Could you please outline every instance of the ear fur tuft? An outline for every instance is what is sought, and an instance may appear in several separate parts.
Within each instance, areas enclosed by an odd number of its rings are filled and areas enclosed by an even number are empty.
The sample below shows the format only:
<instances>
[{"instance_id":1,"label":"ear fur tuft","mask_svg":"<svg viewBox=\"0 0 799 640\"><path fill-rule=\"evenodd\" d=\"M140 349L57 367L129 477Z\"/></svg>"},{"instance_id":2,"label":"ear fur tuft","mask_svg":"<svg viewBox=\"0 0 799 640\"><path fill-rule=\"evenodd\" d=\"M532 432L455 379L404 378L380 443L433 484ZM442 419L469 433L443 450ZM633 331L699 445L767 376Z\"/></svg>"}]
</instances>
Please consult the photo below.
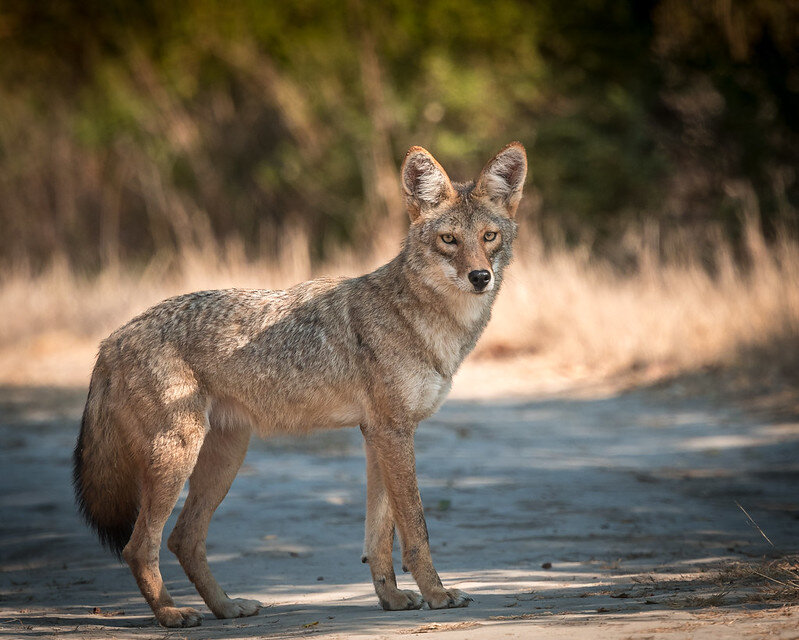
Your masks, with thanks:
<instances>
[{"instance_id":1,"label":"ear fur tuft","mask_svg":"<svg viewBox=\"0 0 799 640\"><path fill-rule=\"evenodd\" d=\"M522 191L527 172L527 161L525 149L520 142L512 142L505 147L491 160L487 163L478 179L475 191L478 196L485 197L503 204L507 210L509 216L514 217L522 195Z\"/></svg>"},{"instance_id":2,"label":"ear fur tuft","mask_svg":"<svg viewBox=\"0 0 799 640\"><path fill-rule=\"evenodd\" d=\"M418 219L425 209L429 209L454 196L455 192L448 175L431 154L422 147L414 146L407 152L401 171L403 193L411 221Z\"/></svg>"}]
</instances>

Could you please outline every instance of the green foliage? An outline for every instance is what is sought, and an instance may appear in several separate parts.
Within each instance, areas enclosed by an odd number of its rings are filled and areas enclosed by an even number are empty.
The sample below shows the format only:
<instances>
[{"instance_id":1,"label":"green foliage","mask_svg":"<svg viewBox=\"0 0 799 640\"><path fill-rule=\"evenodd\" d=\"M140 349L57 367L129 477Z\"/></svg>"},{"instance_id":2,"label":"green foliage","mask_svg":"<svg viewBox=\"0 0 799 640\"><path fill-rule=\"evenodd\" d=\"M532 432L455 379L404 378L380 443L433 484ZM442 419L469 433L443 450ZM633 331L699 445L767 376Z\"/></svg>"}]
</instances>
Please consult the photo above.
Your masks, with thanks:
<instances>
[{"instance_id":1,"label":"green foliage","mask_svg":"<svg viewBox=\"0 0 799 640\"><path fill-rule=\"evenodd\" d=\"M395 175L404 152L412 143L427 146L457 179L465 179L502 144L517 138L528 146L537 213L609 234L623 221L639 217L731 223L743 208L738 194L752 190L767 222L795 215L799 98L796 10L777 0L719 3L684 0L641 1L581 0L576 2L445 0L386 2L301 0L289 3L188 0L182 4L116 0L75 2L3 0L0 11L0 223L13 232L0 238L0 256L42 264L58 253L89 267L111 260L149 259L152 253L241 236L250 252L274 252L285 226L308 231L318 254L343 241L361 243L386 221L398 228L403 218Z\"/></svg>"}]
</instances>

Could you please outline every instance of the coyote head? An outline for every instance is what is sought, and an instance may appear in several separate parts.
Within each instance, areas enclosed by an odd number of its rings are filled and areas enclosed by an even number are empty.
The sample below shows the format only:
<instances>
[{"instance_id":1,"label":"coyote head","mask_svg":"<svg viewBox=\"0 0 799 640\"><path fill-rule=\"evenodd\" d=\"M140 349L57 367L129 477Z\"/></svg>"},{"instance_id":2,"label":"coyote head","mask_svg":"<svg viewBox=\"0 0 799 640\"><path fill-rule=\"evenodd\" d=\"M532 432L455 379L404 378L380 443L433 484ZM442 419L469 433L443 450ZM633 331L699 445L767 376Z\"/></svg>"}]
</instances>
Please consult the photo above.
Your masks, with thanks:
<instances>
[{"instance_id":1,"label":"coyote head","mask_svg":"<svg viewBox=\"0 0 799 640\"><path fill-rule=\"evenodd\" d=\"M513 142L500 151L484 168L476 181L461 184L451 182L446 172L430 153L421 147L413 147L408 151L401 170L403 192L411 223L405 248L411 266L422 274L427 283L443 294L460 292L464 295L480 295L496 290L501 282L502 271L511 259L511 244L516 235L517 226L514 220L527 170L526 151L519 142Z\"/></svg>"}]
</instances>

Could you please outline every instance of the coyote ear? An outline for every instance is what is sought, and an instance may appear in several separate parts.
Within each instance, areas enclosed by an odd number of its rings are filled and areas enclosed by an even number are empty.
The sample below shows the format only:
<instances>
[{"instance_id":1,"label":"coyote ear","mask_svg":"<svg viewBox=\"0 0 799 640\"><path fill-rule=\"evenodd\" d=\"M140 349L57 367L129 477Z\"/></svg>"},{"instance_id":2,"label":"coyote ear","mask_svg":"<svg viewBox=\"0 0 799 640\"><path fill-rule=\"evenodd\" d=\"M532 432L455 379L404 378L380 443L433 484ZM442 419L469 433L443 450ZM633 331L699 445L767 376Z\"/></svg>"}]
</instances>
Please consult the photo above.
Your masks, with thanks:
<instances>
[{"instance_id":1,"label":"coyote ear","mask_svg":"<svg viewBox=\"0 0 799 640\"><path fill-rule=\"evenodd\" d=\"M522 191L527 171L527 162L525 149L520 142L512 142L505 147L491 160L487 163L477 181L475 195L479 197L486 197L503 205L512 219L515 215L518 205L522 195Z\"/></svg>"},{"instance_id":2,"label":"coyote ear","mask_svg":"<svg viewBox=\"0 0 799 640\"><path fill-rule=\"evenodd\" d=\"M412 222L416 221L422 214L425 209L431 208L450 198L454 197L455 191L447 174L441 166L430 153L421 147L415 146L409 150L402 165L401 174L403 193L407 209Z\"/></svg>"}]
</instances>

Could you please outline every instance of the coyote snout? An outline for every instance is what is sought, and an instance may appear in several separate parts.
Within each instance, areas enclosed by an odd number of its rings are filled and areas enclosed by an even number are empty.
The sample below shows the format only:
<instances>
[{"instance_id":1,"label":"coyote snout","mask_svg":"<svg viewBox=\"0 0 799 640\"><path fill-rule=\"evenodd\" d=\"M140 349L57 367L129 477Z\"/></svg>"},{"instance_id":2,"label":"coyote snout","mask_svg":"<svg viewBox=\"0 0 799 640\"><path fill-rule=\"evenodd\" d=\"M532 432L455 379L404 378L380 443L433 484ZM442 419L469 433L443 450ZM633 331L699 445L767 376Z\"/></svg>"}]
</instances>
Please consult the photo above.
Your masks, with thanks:
<instances>
[{"instance_id":1,"label":"coyote snout","mask_svg":"<svg viewBox=\"0 0 799 640\"><path fill-rule=\"evenodd\" d=\"M384 609L465 607L471 599L459 590L444 588L433 565L415 469L414 434L418 422L434 414L445 398L455 373L485 327L516 237L515 215L526 174L526 155L521 143L511 143L488 162L476 182L453 184L438 162L421 147L411 148L402 166L402 186L411 223L402 251L389 263L357 279L319 279L282 291L242 290L205 291L167 299L129 322L101 343L74 456L74 481L81 512L108 546L127 561L144 596L162 626L198 626L202 618L195 609L176 607L163 582L158 565L163 528L188 478L189 492L168 544L211 611L220 618L254 615L261 605L256 601L230 598L213 577L207 562L205 540L212 515L226 494L244 458L252 428L264 435L360 425L365 444L367 479L366 522L363 561L368 562L378 600ZM392 555L395 528L401 540L403 560L422 593L397 588Z\"/></svg>"}]
</instances>

